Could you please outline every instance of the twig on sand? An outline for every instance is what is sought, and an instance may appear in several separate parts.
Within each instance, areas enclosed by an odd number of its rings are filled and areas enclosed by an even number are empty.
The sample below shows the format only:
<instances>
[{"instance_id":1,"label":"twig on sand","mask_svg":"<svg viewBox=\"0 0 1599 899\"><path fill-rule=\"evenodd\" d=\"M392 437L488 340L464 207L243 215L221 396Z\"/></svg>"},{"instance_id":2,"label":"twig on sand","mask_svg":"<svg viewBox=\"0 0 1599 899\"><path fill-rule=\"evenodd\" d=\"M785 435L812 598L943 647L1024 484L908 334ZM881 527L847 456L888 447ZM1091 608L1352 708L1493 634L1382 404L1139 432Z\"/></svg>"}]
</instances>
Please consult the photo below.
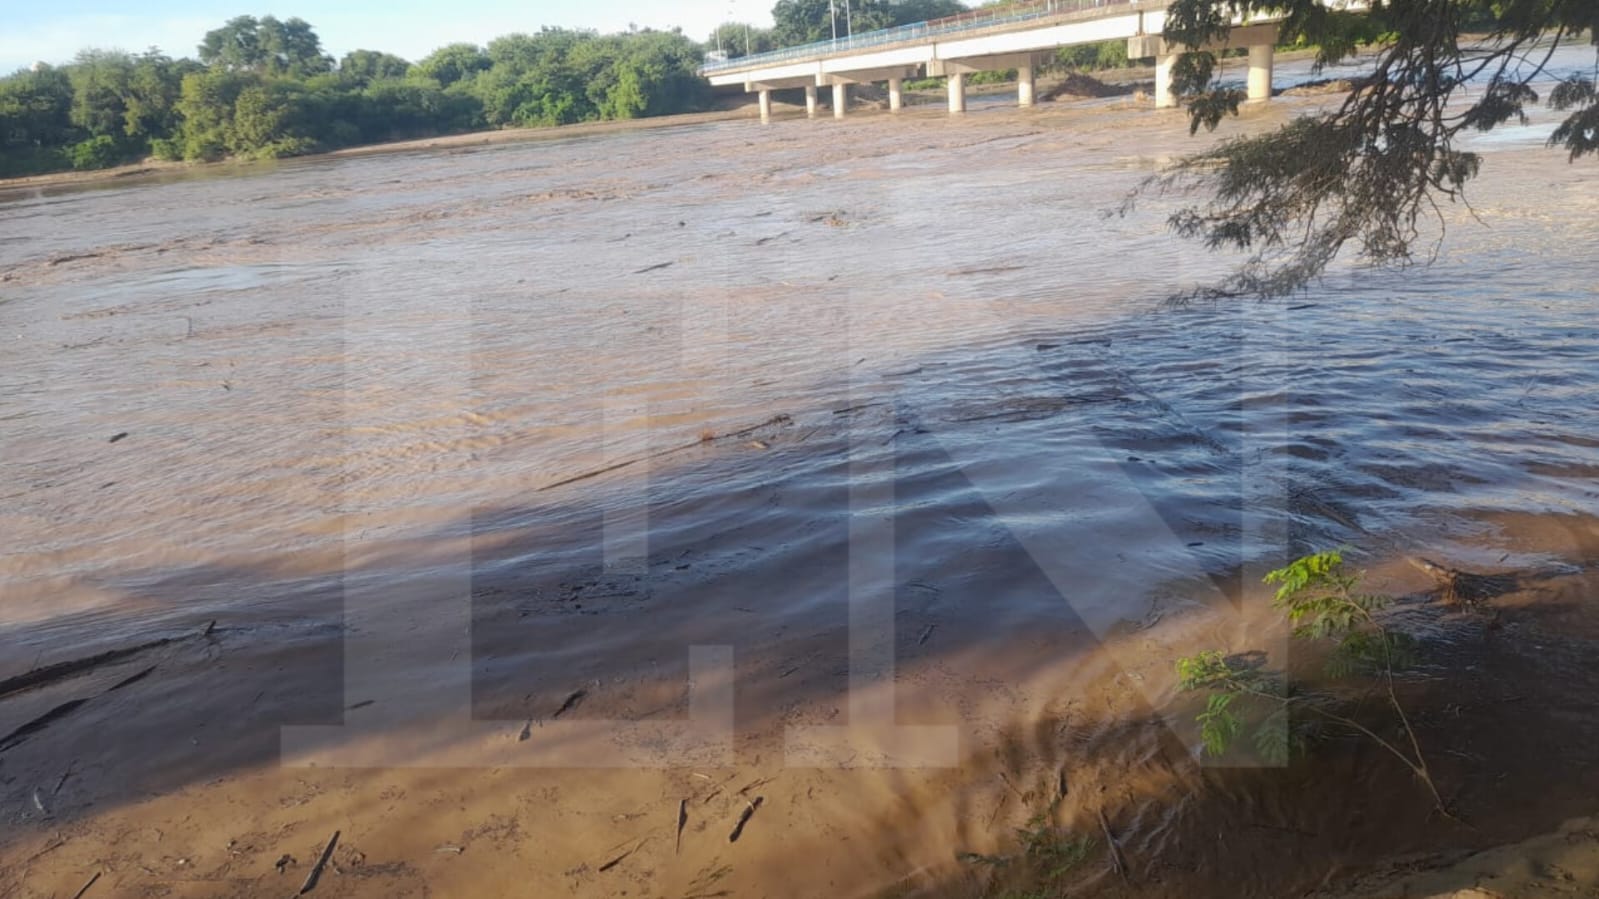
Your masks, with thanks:
<instances>
[{"instance_id":1,"label":"twig on sand","mask_svg":"<svg viewBox=\"0 0 1599 899\"><path fill-rule=\"evenodd\" d=\"M1128 871L1124 860L1121 854L1119 846L1102 809L1097 812L1098 818L1105 836L1110 854L1113 868L1121 877L1124 881L1128 879Z\"/></svg>"},{"instance_id":2,"label":"twig on sand","mask_svg":"<svg viewBox=\"0 0 1599 899\"><path fill-rule=\"evenodd\" d=\"M72 899L81 899L100 878L103 872L98 871L73 895Z\"/></svg>"},{"instance_id":3,"label":"twig on sand","mask_svg":"<svg viewBox=\"0 0 1599 899\"><path fill-rule=\"evenodd\" d=\"M340 831L336 830L330 838L319 858L310 870L297 895L306 895L316 888L321 874L331 858L340 837Z\"/></svg>"},{"instance_id":4,"label":"twig on sand","mask_svg":"<svg viewBox=\"0 0 1599 899\"><path fill-rule=\"evenodd\" d=\"M614 868L644 845L650 839L646 837L634 844L631 848L601 865L596 869L600 872L605 872Z\"/></svg>"},{"instance_id":5,"label":"twig on sand","mask_svg":"<svg viewBox=\"0 0 1599 899\"><path fill-rule=\"evenodd\" d=\"M679 805L677 813L675 843L674 854L680 854L682 837L688 819L687 804L687 799L680 799Z\"/></svg>"},{"instance_id":6,"label":"twig on sand","mask_svg":"<svg viewBox=\"0 0 1599 899\"><path fill-rule=\"evenodd\" d=\"M918 641L917 645L920 646L926 643L932 633L937 626L936 622L928 625L922 633Z\"/></svg>"},{"instance_id":7,"label":"twig on sand","mask_svg":"<svg viewBox=\"0 0 1599 899\"><path fill-rule=\"evenodd\" d=\"M734 843L740 838L746 825L756 811L764 802L764 796L758 796L752 801L748 802L746 807L740 816L733 830L729 836L729 842Z\"/></svg>"}]
</instances>

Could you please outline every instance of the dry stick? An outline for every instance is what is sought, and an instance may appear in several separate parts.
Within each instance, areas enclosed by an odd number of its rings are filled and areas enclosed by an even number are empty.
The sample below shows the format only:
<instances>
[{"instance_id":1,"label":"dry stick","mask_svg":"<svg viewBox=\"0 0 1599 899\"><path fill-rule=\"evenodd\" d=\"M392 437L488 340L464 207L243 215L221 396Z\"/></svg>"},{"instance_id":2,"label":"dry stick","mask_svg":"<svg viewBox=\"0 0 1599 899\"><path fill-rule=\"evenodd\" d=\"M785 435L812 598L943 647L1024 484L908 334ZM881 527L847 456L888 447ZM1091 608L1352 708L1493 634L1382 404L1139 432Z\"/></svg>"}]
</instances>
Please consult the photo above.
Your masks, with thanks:
<instances>
[{"instance_id":1,"label":"dry stick","mask_svg":"<svg viewBox=\"0 0 1599 899\"><path fill-rule=\"evenodd\" d=\"M100 878L103 872L98 871L73 895L72 899L81 899L88 891Z\"/></svg>"},{"instance_id":2,"label":"dry stick","mask_svg":"<svg viewBox=\"0 0 1599 899\"><path fill-rule=\"evenodd\" d=\"M317 862L313 865L297 895L304 895L314 890L323 870L331 858L340 836L340 831L336 830L330 838Z\"/></svg>"},{"instance_id":3,"label":"dry stick","mask_svg":"<svg viewBox=\"0 0 1599 899\"><path fill-rule=\"evenodd\" d=\"M758 796L752 802L748 802L746 808L741 814L733 830L729 836L729 843L736 842L740 837L746 825L756 811L764 802L764 796Z\"/></svg>"},{"instance_id":4,"label":"dry stick","mask_svg":"<svg viewBox=\"0 0 1599 899\"><path fill-rule=\"evenodd\" d=\"M682 834L685 828L688 819L687 804L687 799L680 799L677 815L676 830L676 841L674 850L674 854L680 854Z\"/></svg>"},{"instance_id":5,"label":"dry stick","mask_svg":"<svg viewBox=\"0 0 1599 899\"><path fill-rule=\"evenodd\" d=\"M625 468L644 461L702 446L706 441L696 440L690 443L681 444L642 456L629 459L563 479L539 488L540 492L546 491L596 477ZM745 436L761 428L791 421L791 417L786 414L780 414L760 423L740 430L717 435L712 439L720 439Z\"/></svg>"},{"instance_id":6,"label":"dry stick","mask_svg":"<svg viewBox=\"0 0 1599 899\"><path fill-rule=\"evenodd\" d=\"M1410 742L1415 758L1411 768L1425 784L1434 799L1438 812L1452 820L1457 820L1448 810L1431 776L1417 736L1397 696L1394 678L1394 663L1389 635L1375 620L1368 610L1360 610L1370 624L1376 628L1381 637L1384 653L1386 687L1390 704L1397 714Z\"/></svg>"},{"instance_id":7,"label":"dry stick","mask_svg":"<svg viewBox=\"0 0 1599 899\"><path fill-rule=\"evenodd\" d=\"M639 849L650 839L646 837L641 839L626 851L599 866L597 870L600 872L606 872L614 868Z\"/></svg>"},{"instance_id":8,"label":"dry stick","mask_svg":"<svg viewBox=\"0 0 1599 899\"><path fill-rule=\"evenodd\" d=\"M167 645L180 638L163 638L134 646L111 650L91 656L32 669L20 675L0 681L0 699L25 690L50 684L104 665L123 660L136 654Z\"/></svg>"},{"instance_id":9,"label":"dry stick","mask_svg":"<svg viewBox=\"0 0 1599 899\"><path fill-rule=\"evenodd\" d=\"M1113 867L1125 882L1128 878L1128 873L1118 845L1109 825L1108 821L1102 809L1097 812L1099 822L1106 838L1112 861Z\"/></svg>"},{"instance_id":10,"label":"dry stick","mask_svg":"<svg viewBox=\"0 0 1599 899\"><path fill-rule=\"evenodd\" d=\"M579 689L568 696L561 706L552 716L552 720L559 718L563 714L576 708L582 701L586 697L587 693L585 689Z\"/></svg>"}]
</instances>

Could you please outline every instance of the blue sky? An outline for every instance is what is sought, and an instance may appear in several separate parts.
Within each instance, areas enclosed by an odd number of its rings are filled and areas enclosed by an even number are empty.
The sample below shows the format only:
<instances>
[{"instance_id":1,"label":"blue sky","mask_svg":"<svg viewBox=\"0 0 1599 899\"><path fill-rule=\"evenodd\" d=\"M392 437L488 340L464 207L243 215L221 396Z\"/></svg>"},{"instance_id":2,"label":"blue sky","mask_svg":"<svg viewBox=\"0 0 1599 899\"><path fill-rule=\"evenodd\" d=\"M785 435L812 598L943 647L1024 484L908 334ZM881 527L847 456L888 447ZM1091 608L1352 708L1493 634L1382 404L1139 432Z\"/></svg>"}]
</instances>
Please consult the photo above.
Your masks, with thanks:
<instances>
[{"instance_id":1,"label":"blue sky","mask_svg":"<svg viewBox=\"0 0 1599 899\"><path fill-rule=\"evenodd\" d=\"M326 50L337 57L353 49L380 49L416 60L441 45L459 41L485 43L496 36L519 31L535 31L542 25L589 28L607 32L625 30L630 24L663 29L679 26L695 40L703 40L719 22L731 19L769 25L772 0L477 0L235 0L231 4L205 0L6 0L0 32L0 72L8 72L40 60L55 64L66 62L83 47L119 48L137 52L153 45L172 56L193 56L203 34L238 14L297 16L312 23Z\"/></svg>"}]
</instances>

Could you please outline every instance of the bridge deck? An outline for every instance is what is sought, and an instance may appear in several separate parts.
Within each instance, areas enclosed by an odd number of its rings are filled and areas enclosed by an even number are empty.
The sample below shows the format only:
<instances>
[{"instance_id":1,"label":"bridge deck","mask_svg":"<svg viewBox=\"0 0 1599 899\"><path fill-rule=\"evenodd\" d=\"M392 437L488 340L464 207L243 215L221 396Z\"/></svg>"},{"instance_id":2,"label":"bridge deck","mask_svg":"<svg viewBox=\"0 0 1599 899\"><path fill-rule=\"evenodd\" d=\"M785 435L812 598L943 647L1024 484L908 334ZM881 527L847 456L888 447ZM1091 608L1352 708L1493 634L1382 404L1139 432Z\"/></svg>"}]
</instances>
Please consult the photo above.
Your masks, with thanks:
<instances>
[{"instance_id":1,"label":"bridge deck","mask_svg":"<svg viewBox=\"0 0 1599 899\"><path fill-rule=\"evenodd\" d=\"M867 51L880 51L920 45L957 36L963 38L1036 29L1050 25L1075 23L1136 12L1165 10L1168 0L1034 0L1030 3L974 10L951 17L856 34L845 37L703 64L701 74L722 76L749 71L756 71L782 64L808 62L852 56Z\"/></svg>"}]
</instances>

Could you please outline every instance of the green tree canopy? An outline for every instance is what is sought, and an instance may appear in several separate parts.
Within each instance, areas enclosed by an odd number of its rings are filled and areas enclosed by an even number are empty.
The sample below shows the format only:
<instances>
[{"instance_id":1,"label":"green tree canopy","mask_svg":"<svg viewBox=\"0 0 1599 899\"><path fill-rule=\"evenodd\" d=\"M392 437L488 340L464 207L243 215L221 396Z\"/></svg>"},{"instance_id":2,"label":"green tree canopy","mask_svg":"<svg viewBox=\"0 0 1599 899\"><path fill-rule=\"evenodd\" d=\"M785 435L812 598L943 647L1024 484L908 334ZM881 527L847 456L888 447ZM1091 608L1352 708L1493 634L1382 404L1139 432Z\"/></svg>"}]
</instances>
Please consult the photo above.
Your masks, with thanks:
<instances>
[{"instance_id":1,"label":"green tree canopy","mask_svg":"<svg viewBox=\"0 0 1599 899\"><path fill-rule=\"evenodd\" d=\"M490 68L492 63L483 49L474 44L456 43L440 48L416 64L413 73L435 80L442 86L447 87Z\"/></svg>"},{"instance_id":2,"label":"green tree canopy","mask_svg":"<svg viewBox=\"0 0 1599 899\"><path fill-rule=\"evenodd\" d=\"M442 47L414 66L392 54L362 48L346 54L336 70L310 25L298 19L240 16L205 34L199 60L174 60L153 49L139 56L116 50L87 50L60 70L46 66L0 78L0 177L74 168L99 168L152 154L162 158L199 160L292 155L358 143L404 139L489 127L542 125L666 114L697 109L708 100L708 86L697 75L703 49L677 31L634 30L614 35L559 29L505 36L484 48L462 43Z\"/></svg>"},{"instance_id":3,"label":"green tree canopy","mask_svg":"<svg viewBox=\"0 0 1599 899\"><path fill-rule=\"evenodd\" d=\"M1318 66L1353 56L1363 33L1381 35L1372 75L1361 79L1343 102L1324 113L1301 117L1271 133L1233 140L1190 158L1156 183L1163 188L1195 189L1209 200L1180 210L1170 220L1176 232L1214 247L1250 251L1250 260L1223 283L1199 290L1199 295L1283 295L1307 286L1348 246L1367 265L1402 267L1415 263L1431 221L1442 231L1441 204L1464 199L1465 186L1480 172L1481 157L1459 146L1465 134L1527 119L1527 107L1541 100L1533 84L1550 79L1545 68L1555 47L1582 39L1599 44L1599 4L1592 0L1373 0L1366 21L1311 0L1177 0L1170 5L1166 39L1187 48L1174 67L1176 90L1185 95L1193 129L1211 127L1237 110L1241 94L1216 82L1217 56L1204 48L1224 40L1235 17L1264 13L1282 15L1281 38L1318 46ZM1546 100L1569 115L1549 139L1572 159L1599 152L1599 100L1592 77L1575 74L1556 87Z\"/></svg>"},{"instance_id":4,"label":"green tree canopy","mask_svg":"<svg viewBox=\"0 0 1599 899\"><path fill-rule=\"evenodd\" d=\"M355 50L345 55L339 64L338 71L341 78L364 85L376 80L404 78L412 66L408 61L396 55L372 50Z\"/></svg>"},{"instance_id":5,"label":"green tree canopy","mask_svg":"<svg viewBox=\"0 0 1599 899\"><path fill-rule=\"evenodd\" d=\"M309 23L296 17L281 21L270 15L259 19L246 15L229 20L223 27L207 33L198 49L201 62L209 66L279 75L305 76L331 71L332 59L321 52L320 41Z\"/></svg>"},{"instance_id":6,"label":"green tree canopy","mask_svg":"<svg viewBox=\"0 0 1599 899\"><path fill-rule=\"evenodd\" d=\"M758 27L746 23L728 22L720 25L714 30L705 43L707 52L719 49L730 59L770 51L778 47L772 30Z\"/></svg>"}]
</instances>

